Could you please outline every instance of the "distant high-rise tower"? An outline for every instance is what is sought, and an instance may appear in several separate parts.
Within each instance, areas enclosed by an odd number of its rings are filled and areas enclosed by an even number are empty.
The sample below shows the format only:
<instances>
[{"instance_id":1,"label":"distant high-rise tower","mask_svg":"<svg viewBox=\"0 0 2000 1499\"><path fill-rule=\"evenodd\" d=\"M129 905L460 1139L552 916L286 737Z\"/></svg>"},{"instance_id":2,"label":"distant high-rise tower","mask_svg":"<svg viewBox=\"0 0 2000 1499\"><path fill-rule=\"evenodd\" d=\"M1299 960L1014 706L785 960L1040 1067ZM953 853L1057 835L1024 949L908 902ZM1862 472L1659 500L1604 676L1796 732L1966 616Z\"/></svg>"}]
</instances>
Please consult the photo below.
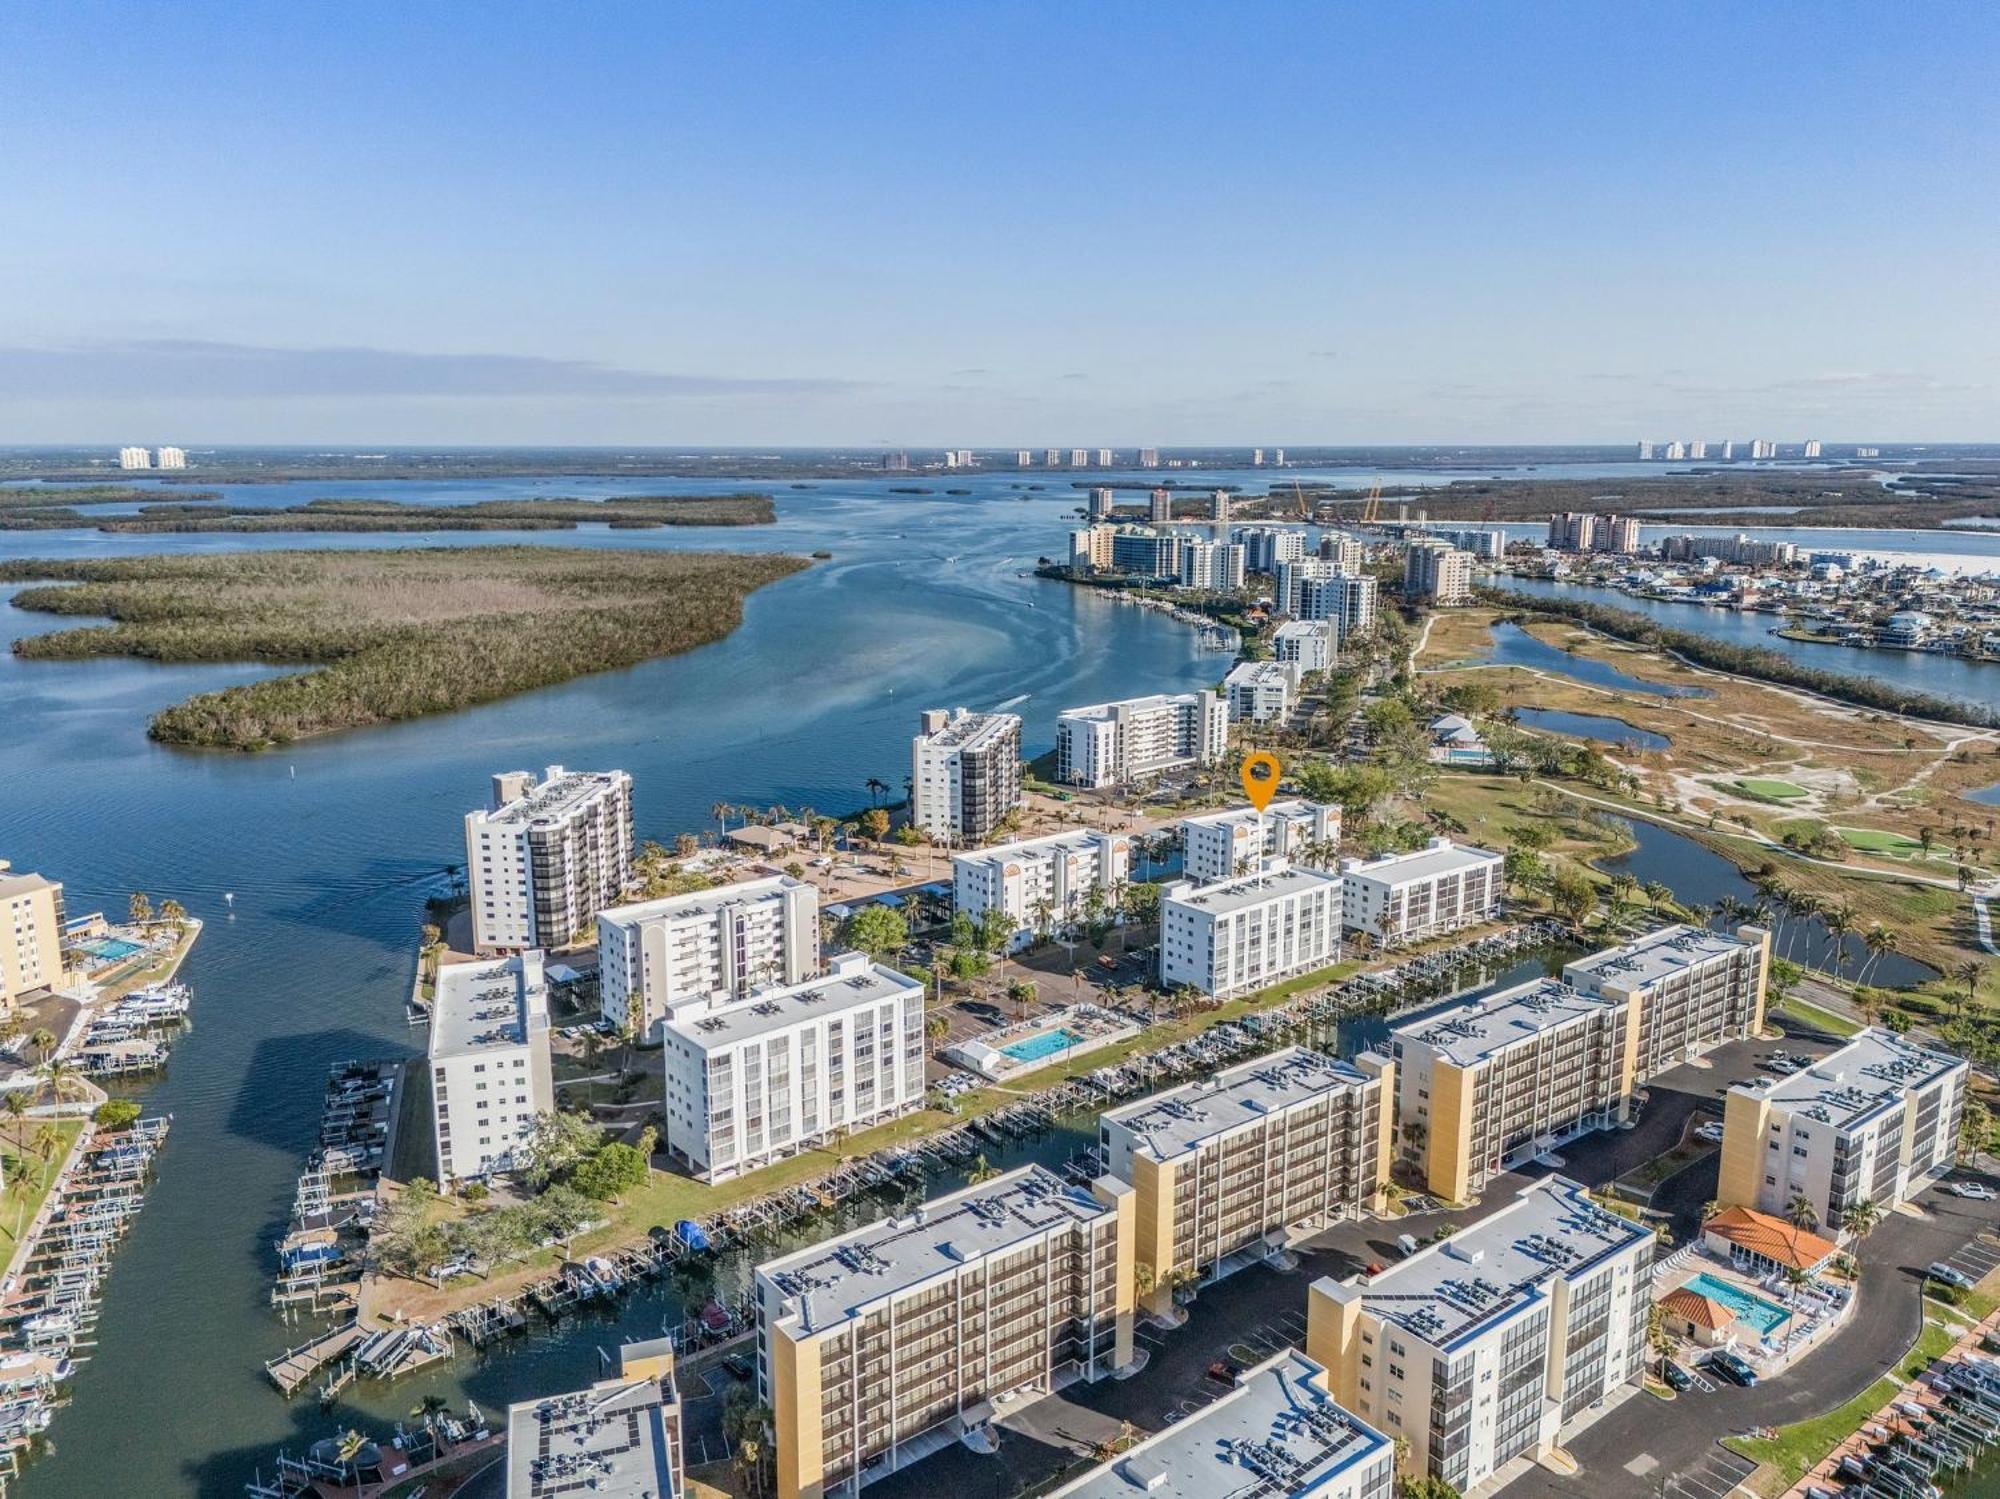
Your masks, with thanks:
<instances>
[{"instance_id":1,"label":"distant high-rise tower","mask_svg":"<svg viewBox=\"0 0 2000 1499\"><path fill-rule=\"evenodd\" d=\"M1252 466L1264 466L1264 451L1261 447L1252 450L1251 462Z\"/></svg>"},{"instance_id":2,"label":"distant high-rise tower","mask_svg":"<svg viewBox=\"0 0 2000 1499\"><path fill-rule=\"evenodd\" d=\"M959 465L958 454L956 450L946 450L943 456L943 466L948 469L956 469Z\"/></svg>"},{"instance_id":3,"label":"distant high-rise tower","mask_svg":"<svg viewBox=\"0 0 2000 1499\"><path fill-rule=\"evenodd\" d=\"M1286 463L1285 448L1279 447L1274 450L1274 464L1282 468Z\"/></svg>"},{"instance_id":4,"label":"distant high-rise tower","mask_svg":"<svg viewBox=\"0 0 2000 1499\"><path fill-rule=\"evenodd\" d=\"M1651 461L1654 456L1654 446L1652 442L1647 440L1640 440L1637 444L1637 457L1639 461Z\"/></svg>"},{"instance_id":5,"label":"distant high-rise tower","mask_svg":"<svg viewBox=\"0 0 2000 1499\"><path fill-rule=\"evenodd\" d=\"M909 467L908 455L904 452L893 452L884 454L881 460L881 466L884 471L907 471Z\"/></svg>"},{"instance_id":6,"label":"distant high-rise tower","mask_svg":"<svg viewBox=\"0 0 2000 1499\"><path fill-rule=\"evenodd\" d=\"M1686 456L1685 446L1679 439L1667 443L1664 453L1665 461L1683 461Z\"/></svg>"},{"instance_id":7,"label":"distant high-rise tower","mask_svg":"<svg viewBox=\"0 0 2000 1499\"><path fill-rule=\"evenodd\" d=\"M1115 457L1114 450L1107 448L1098 448L1096 452L1097 466L1107 468L1113 466Z\"/></svg>"},{"instance_id":8,"label":"distant high-rise tower","mask_svg":"<svg viewBox=\"0 0 2000 1499\"><path fill-rule=\"evenodd\" d=\"M1751 450L1750 457L1754 460L1771 459L1776 457L1776 442L1760 439L1754 439L1751 444Z\"/></svg>"},{"instance_id":9,"label":"distant high-rise tower","mask_svg":"<svg viewBox=\"0 0 2000 1499\"><path fill-rule=\"evenodd\" d=\"M1724 461L1733 461L1734 447L1734 440L1725 440L1722 445L1720 458Z\"/></svg>"},{"instance_id":10,"label":"distant high-rise tower","mask_svg":"<svg viewBox=\"0 0 2000 1499\"><path fill-rule=\"evenodd\" d=\"M1218 525L1228 524L1230 516L1230 493L1224 489L1215 489L1212 494L1212 520Z\"/></svg>"},{"instance_id":11,"label":"distant high-rise tower","mask_svg":"<svg viewBox=\"0 0 2000 1499\"><path fill-rule=\"evenodd\" d=\"M1060 449L1044 449L1044 459L1045 465L1052 468L1060 465L1062 454Z\"/></svg>"},{"instance_id":12,"label":"distant high-rise tower","mask_svg":"<svg viewBox=\"0 0 2000 1499\"><path fill-rule=\"evenodd\" d=\"M185 451L179 447L163 446L157 450L157 466L161 469L183 469L187 467Z\"/></svg>"},{"instance_id":13,"label":"distant high-rise tower","mask_svg":"<svg viewBox=\"0 0 2000 1499\"><path fill-rule=\"evenodd\" d=\"M1032 450L1018 450L1016 456L1017 468L1027 468L1032 466Z\"/></svg>"},{"instance_id":14,"label":"distant high-rise tower","mask_svg":"<svg viewBox=\"0 0 2000 1499\"><path fill-rule=\"evenodd\" d=\"M1069 459L1070 466L1079 468L1088 466L1090 457L1089 450L1082 448L1075 448L1070 450Z\"/></svg>"},{"instance_id":15,"label":"distant high-rise tower","mask_svg":"<svg viewBox=\"0 0 2000 1499\"><path fill-rule=\"evenodd\" d=\"M119 465L122 470L140 470L152 468L152 460L150 450L142 446L127 446L120 449Z\"/></svg>"},{"instance_id":16,"label":"distant high-rise tower","mask_svg":"<svg viewBox=\"0 0 2000 1499\"><path fill-rule=\"evenodd\" d=\"M1138 450L1137 461L1141 468L1156 468L1160 466L1158 450L1153 448L1142 448Z\"/></svg>"},{"instance_id":17,"label":"distant high-rise tower","mask_svg":"<svg viewBox=\"0 0 2000 1499\"><path fill-rule=\"evenodd\" d=\"M1822 454L1822 446L1820 440L1814 439L1805 441L1803 455L1807 459L1819 459Z\"/></svg>"},{"instance_id":18,"label":"distant high-rise tower","mask_svg":"<svg viewBox=\"0 0 2000 1499\"><path fill-rule=\"evenodd\" d=\"M1172 491L1165 487L1156 487L1150 493L1149 520L1155 524L1171 522L1172 518Z\"/></svg>"},{"instance_id":19,"label":"distant high-rise tower","mask_svg":"<svg viewBox=\"0 0 2000 1499\"><path fill-rule=\"evenodd\" d=\"M1687 446L1687 454L1689 459L1698 461L1706 458L1707 452L1707 444L1705 440L1691 440Z\"/></svg>"},{"instance_id":20,"label":"distant high-rise tower","mask_svg":"<svg viewBox=\"0 0 2000 1499\"><path fill-rule=\"evenodd\" d=\"M1112 513L1114 502L1114 490L1108 486L1099 486L1091 489L1089 501L1089 518L1094 521L1105 519Z\"/></svg>"}]
</instances>

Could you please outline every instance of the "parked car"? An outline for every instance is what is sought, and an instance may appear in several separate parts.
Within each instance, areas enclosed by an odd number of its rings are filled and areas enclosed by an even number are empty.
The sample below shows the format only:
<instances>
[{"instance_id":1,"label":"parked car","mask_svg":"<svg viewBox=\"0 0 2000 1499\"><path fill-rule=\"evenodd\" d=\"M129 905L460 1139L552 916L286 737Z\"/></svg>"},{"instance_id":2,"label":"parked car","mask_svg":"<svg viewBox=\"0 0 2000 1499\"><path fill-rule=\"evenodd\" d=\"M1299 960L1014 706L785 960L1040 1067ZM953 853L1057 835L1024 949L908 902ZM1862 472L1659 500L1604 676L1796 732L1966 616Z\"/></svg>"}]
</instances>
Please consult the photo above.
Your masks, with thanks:
<instances>
[{"instance_id":1,"label":"parked car","mask_svg":"<svg viewBox=\"0 0 2000 1499\"><path fill-rule=\"evenodd\" d=\"M1964 1290L1971 1290L1975 1283L1970 1276L1941 1261L1930 1263L1926 1271L1926 1278Z\"/></svg>"},{"instance_id":2,"label":"parked car","mask_svg":"<svg viewBox=\"0 0 2000 1499\"><path fill-rule=\"evenodd\" d=\"M1979 1201L1992 1201L1996 1195L1994 1191L1983 1183L1975 1181L1955 1181L1945 1183L1944 1189L1962 1198Z\"/></svg>"},{"instance_id":3,"label":"parked car","mask_svg":"<svg viewBox=\"0 0 2000 1499\"><path fill-rule=\"evenodd\" d=\"M1220 1359L1210 1364L1206 1372L1208 1378L1227 1385L1234 1385L1242 1370L1240 1365L1229 1359Z\"/></svg>"},{"instance_id":4,"label":"parked car","mask_svg":"<svg viewBox=\"0 0 2000 1499\"><path fill-rule=\"evenodd\" d=\"M755 1375L754 1367L748 1359L741 1355L730 1355L722 1360L722 1367L732 1376L740 1381L748 1381Z\"/></svg>"},{"instance_id":5,"label":"parked car","mask_svg":"<svg viewBox=\"0 0 2000 1499\"><path fill-rule=\"evenodd\" d=\"M1661 1378L1675 1392L1685 1391L1693 1386L1693 1376L1677 1363L1670 1360L1663 1360L1661 1367Z\"/></svg>"},{"instance_id":6,"label":"parked car","mask_svg":"<svg viewBox=\"0 0 2000 1499\"><path fill-rule=\"evenodd\" d=\"M1707 1142L1720 1143L1724 1137L1725 1129L1722 1122L1710 1120L1702 1122L1693 1132L1696 1138Z\"/></svg>"},{"instance_id":7,"label":"parked car","mask_svg":"<svg viewBox=\"0 0 2000 1499\"><path fill-rule=\"evenodd\" d=\"M1706 1368L1727 1382L1743 1387L1752 1387L1758 1383L1758 1377L1754 1369L1740 1357L1726 1350L1716 1350L1709 1355L1704 1364Z\"/></svg>"}]
</instances>

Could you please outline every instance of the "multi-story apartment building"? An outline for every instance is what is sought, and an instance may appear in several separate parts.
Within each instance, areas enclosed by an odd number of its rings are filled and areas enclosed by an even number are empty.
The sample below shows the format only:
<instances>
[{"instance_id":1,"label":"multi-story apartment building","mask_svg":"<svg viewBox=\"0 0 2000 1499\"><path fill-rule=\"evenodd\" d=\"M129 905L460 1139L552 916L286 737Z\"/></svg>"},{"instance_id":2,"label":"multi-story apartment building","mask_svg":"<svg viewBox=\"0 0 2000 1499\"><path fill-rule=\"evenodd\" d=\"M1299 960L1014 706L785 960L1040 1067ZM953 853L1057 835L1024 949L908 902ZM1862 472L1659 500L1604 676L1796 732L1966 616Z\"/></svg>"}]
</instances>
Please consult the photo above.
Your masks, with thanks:
<instances>
[{"instance_id":1,"label":"multi-story apartment building","mask_svg":"<svg viewBox=\"0 0 2000 1499\"><path fill-rule=\"evenodd\" d=\"M438 972L431 1012L428 1051L433 1125L440 1185L449 1185L516 1169L538 1114L554 1111L547 995L542 953L532 950L500 960L442 964Z\"/></svg>"},{"instance_id":2,"label":"multi-story apartment building","mask_svg":"<svg viewBox=\"0 0 2000 1499\"><path fill-rule=\"evenodd\" d=\"M1357 576L1342 570L1346 564L1337 560L1308 558L1279 565L1276 593L1280 611L1295 619L1331 621L1341 642L1368 634L1374 629L1377 607L1378 587L1374 577Z\"/></svg>"},{"instance_id":3,"label":"multi-story apartment building","mask_svg":"<svg viewBox=\"0 0 2000 1499\"><path fill-rule=\"evenodd\" d=\"M1734 936L1709 929L1678 924L1666 926L1626 943L1568 963L1563 980L1580 991L1628 1003L1635 1046L1634 1073L1639 1082L1730 1040L1754 1037L1762 1028L1771 936L1762 927L1742 926Z\"/></svg>"},{"instance_id":4,"label":"multi-story apartment building","mask_svg":"<svg viewBox=\"0 0 2000 1499\"><path fill-rule=\"evenodd\" d=\"M1598 519L1594 514L1577 512L1564 512L1552 515L1548 523L1547 544L1550 549L1581 552L1593 550Z\"/></svg>"},{"instance_id":5,"label":"multi-story apartment building","mask_svg":"<svg viewBox=\"0 0 2000 1499\"><path fill-rule=\"evenodd\" d=\"M1024 945L1037 932L1082 920L1092 912L1112 912L1130 871L1130 838L1126 834L1077 829L1053 835L985 848L953 856L954 908L978 921L991 911L1004 912L1013 927L1012 945ZM1092 891L1101 893L1093 903Z\"/></svg>"},{"instance_id":6,"label":"multi-story apartment building","mask_svg":"<svg viewBox=\"0 0 2000 1499\"><path fill-rule=\"evenodd\" d=\"M1437 837L1425 849L1366 860L1342 860L1345 929L1366 933L1381 943L1412 941L1498 918L1504 889L1502 855Z\"/></svg>"},{"instance_id":7,"label":"multi-story apartment building","mask_svg":"<svg viewBox=\"0 0 2000 1499\"><path fill-rule=\"evenodd\" d=\"M1630 1116L1633 1081L1628 1009L1622 1002L1586 995L1553 980L1541 979L1482 997L1391 1031L1390 1048L1398 1073L1398 1136L1400 1157L1421 1173L1430 1191L1451 1202L1471 1201L1496 1175L1591 1130L1613 1127Z\"/></svg>"},{"instance_id":8,"label":"multi-story apartment building","mask_svg":"<svg viewBox=\"0 0 2000 1499\"><path fill-rule=\"evenodd\" d=\"M1173 520L1173 491L1165 486L1157 486L1149 492L1148 519L1153 525L1165 525Z\"/></svg>"},{"instance_id":9,"label":"multi-story apartment building","mask_svg":"<svg viewBox=\"0 0 2000 1499\"><path fill-rule=\"evenodd\" d=\"M144 446L125 446L120 449L119 464L121 470L143 470L152 468L152 457L150 449Z\"/></svg>"},{"instance_id":10,"label":"multi-story apartment building","mask_svg":"<svg viewBox=\"0 0 2000 1499\"><path fill-rule=\"evenodd\" d=\"M1440 607L1458 606L1470 602L1472 594L1473 556L1442 541L1417 541L1410 544L1405 552L1404 593L1406 598L1424 600Z\"/></svg>"},{"instance_id":11,"label":"multi-story apartment building","mask_svg":"<svg viewBox=\"0 0 2000 1499\"><path fill-rule=\"evenodd\" d=\"M1819 1223L1838 1230L1853 1205L1866 1199L1884 1213L1918 1192L1953 1162L1970 1072L1967 1060L1917 1045L1884 1029L1868 1028L1836 1052L1787 1077L1757 1079L1731 1087L1725 1101L1725 1126L1717 1200L1722 1207L1740 1206L1787 1217L1795 1197L1810 1203Z\"/></svg>"},{"instance_id":12,"label":"multi-story apartment building","mask_svg":"<svg viewBox=\"0 0 2000 1499\"><path fill-rule=\"evenodd\" d=\"M1114 527L1102 524L1094 524L1070 532L1070 564L1073 569L1093 571L1110 570L1113 566L1113 547Z\"/></svg>"},{"instance_id":13,"label":"multi-story apartment building","mask_svg":"<svg viewBox=\"0 0 2000 1499\"><path fill-rule=\"evenodd\" d=\"M1188 539L1182 535L1145 526L1123 525L1114 528L1111 541L1112 569L1116 571L1142 577L1178 580L1182 550Z\"/></svg>"},{"instance_id":14,"label":"multi-story apartment building","mask_svg":"<svg viewBox=\"0 0 2000 1499\"><path fill-rule=\"evenodd\" d=\"M71 980L63 954L64 911L61 884L30 872L14 873L7 862L0 859L0 1014L11 1014L22 997L35 992L64 988Z\"/></svg>"},{"instance_id":15,"label":"multi-story apartment building","mask_svg":"<svg viewBox=\"0 0 2000 1499\"><path fill-rule=\"evenodd\" d=\"M755 1273L759 1330L759 1386L773 1414L780 1499L857 1494L862 1484L920 1458L987 1420L1000 1403L1048 1394L1078 1378L1095 1380L1132 1363L1134 1299L1132 1189L1107 1177L1079 1189L1039 1165L1019 1169L758 1267Z\"/></svg>"},{"instance_id":16,"label":"multi-story apartment building","mask_svg":"<svg viewBox=\"0 0 2000 1499\"><path fill-rule=\"evenodd\" d=\"M1302 674L1325 671L1334 666L1337 656L1334 626L1330 621L1293 620L1279 624L1272 636L1273 658L1279 662L1296 666Z\"/></svg>"},{"instance_id":17,"label":"multi-story apartment building","mask_svg":"<svg viewBox=\"0 0 2000 1499\"><path fill-rule=\"evenodd\" d=\"M494 775L489 807L467 814L464 821L474 945L480 953L563 948L574 943L601 909L616 904L630 879L634 850L631 777L624 771L578 772L550 765L539 782L530 771Z\"/></svg>"},{"instance_id":18,"label":"multi-story apartment building","mask_svg":"<svg viewBox=\"0 0 2000 1499\"><path fill-rule=\"evenodd\" d=\"M1382 1055L1363 1052L1352 1064L1293 1046L1101 1115L1100 1142L1109 1174L1134 1187L1137 1261L1157 1303L1168 1304L1176 1284L1219 1277L1281 1251L1301 1230L1315 1230L1377 1206L1390 1166L1393 1065Z\"/></svg>"},{"instance_id":19,"label":"multi-story apartment building","mask_svg":"<svg viewBox=\"0 0 2000 1499\"><path fill-rule=\"evenodd\" d=\"M1115 458L1114 450L1107 448L1098 448L1095 453L1097 466L1101 468L1108 468L1114 466Z\"/></svg>"},{"instance_id":20,"label":"multi-story apartment building","mask_svg":"<svg viewBox=\"0 0 2000 1499\"><path fill-rule=\"evenodd\" d=\"M661 1338L622 1346L618 1376L595 1383L584 1390L511 1405L508 1410L505 1499L569 1499L586 1492L594 1499L682 1499L685 1489L681 1408L674 1376L674 1354L671 1339Z\"/></svg>"},{"instance_id":21,"label":"multi-story apartment building","mask_svg":"<svg viewBox=\"0 0 2000 1499\"><path fill-rule=\"evenodd\" d=\"M1244 587L1245 571L1244 549L1237 544L1189 539L1181 549L1179 582L1182 587L1212 591L1234 591Z\"/></svg>"},{"instance_id":22,"label":"multi-story apartment building","mask_svg":"<svg viewBox=\"0 0 2000 1499\"><path fill-rule=\"evenodd\" d=\"M1592 549L1599 552L1622 555L1630 555L1638 552L1641 545L1640 519L1634 515L1604 515L1598 517L1595 533L1592 539Z\"/></svg>"},{"instance_id":23,"label":"multi-story apartment building","mask_svg":"<svg viewBox=\"0 0 2000 1499\"><path fill-rule=\"evenodd\" d=\"M1227 525L1230 519L1232 497L1229 489L1217 488L1211 493L1211 522L1218 527Z\"/></svg>"},{"instance_id":24,"label":"multi-story apartment building","mask_svg":"<svg viewBox=\"0 0 2000 1499\"><path fill-rule=\"evenodd\" d=\"M925 710L912 750L913 773L912 824L936 838L948 840L977 840L991 833L1021 802L1021 718L1011 713L975 713L959 708Z\"/></svg>"},{"instance_id":25,"label":"multi-story apartment building","mask_svg":"<svg viewBox=\"0 0 2000 1499\"><path fill-rule=\"evenodd\" d=\"M661 1024L685 1009L699 1009L746 998L761 986L795 986L818 972L820 961L817 890L808 883L780 875L607 909L598 915L599 990L602 1015L615 1025L629 1026L642 1041L658 1040Z\"/></svg>"},{"instance_id":26,"label":"multi-story apartment building","mask_svg":"<svg viewBox=\"0 0 2000 1499\"><path fill-rule=\"evenodd\" d=\"M183 470L187 467L186 454L182 448L173 446L162 446L157 451L157 466L161 469Z\"/></svg>"},{"instance_id":27,"label":"multi-story apartment building","mask_svg":"<svg viewBox=\"0 0 2000 1499\"><path fill-rule=\"evenodd\" d=\"M1051 1493L1050 1499L1205 1499L1221 1496L1287 1499L1390 1499L1394 1491L1394 1448L1389 1438L1341 1407L1328 1390L1325 1370L1295 1349L1287 1349L1238 1375L1231 1391Z\"/></svg>"},{"instance_id":28,"label":"multi-story apartment building","mask_svg":"<svg viewBox=\"0 0 2000 1499\"><path fill-rule=\"evenodd\" d=\"M1295 664L1271 660L1242 662L1233 667L1224 680L1230 718L1235 721L1284 722L1290 715L1300 680L1300 668Z\"/></svg>"},{"instance_id":29,"label":"multi-story apartment building","mask_svg":"<svg viewBox=\"0 0 2000 1499\"><path fill-rule=\"evenodd\" d=\"M1137 459L1138 465L1142 468L1156 468L1160 466L1159 451L1154 448L1142 448L1138 450Z\"/></svg>"},{"instance_id":30,"label":"multi-story apartment building","mask_svg":"<svg viewBox=\"0 0 2000 1499\"><path fill-rule=\"evenodd\" d=\"M1296 799L1268 804L1261 813L1250 806L1188 817L1181 822L1184 876L1197 884L1207 884L1258 871L1272 858L1318 868L1334 868L1342 829L1342 807Z\"/></svg>"},{"instance_id":31,"label":"multi-story apartment building","mask_svg":"<svg viewBox=\"0 0 2000 1499\"><path fill-rule=\"evenodd\" d=\"M1262 871L1200 887L1186 880L1163 888L1161 899L1161 980L1170 989L1184 984L1217 997L1229 997L1338 963L1340 953L1341 897L1339 875L1273 861Z\"/></svg>"},{"instance_id":32,"label":"multi-story apartment building","mask_svg":"<svg viewBox=\"0 0 2000 1499\"><path fill-rule=\"evenodd\" d=\"M703 1180L720 1181L818 1145L834 1134L890 1119L922 1104L925 1083L924 991L921 984L854 951L836 954L824 976L760 992L747 1001L682 1006L663 1024L664 1096L669 1150Z\"/></svg>"},{"instance_id":33,"label":"multi-story apartment building","mask_svg":"<svg viewBox=\"0 0 2000 1499\"><path fill-rule=\"evenodd\" d=\"M1088 508L1088 517L1094 523L1105 519L1112 514L1115 504L1115 492L1109 485L1095 486L1090 490Z\"/></svg>"},{"instance_id":34,"label":"multi-story apartment building","mask_svg":"<svg viewBox=\"0 0 2000 1499\"><path fill-rule=\"evenodd\" d=\"M1342 1282L1322 1278L1309 1291L1306 1354L1325 1369L1334 1398L1364 1420L1407 1445L1407 1472L1441 1479L1469 1494L1517 1461L1538 1458L1594 1417L1597 1403L1643 1377L1655 1237L1651 1228L1602 1210L1577 1183L1551 1176L1529 1186L1508 1206L1376 1274Z\"/></svg>"},{"instance_id":35,"label":"multi-story apartment building","mask_svg":"<svg viewBox=\"0 0 2000 1499\"><path fill-rule=\"evenodd\" d=\"M1309 538L1305 531L1293 528L1264 525L1250 525L1234 528L1230 538L1245 549L1246 568L1251 572L1274 576L1280 564L1301 560L1306 556Z\"/></svg>"},{"instance_id":36,"label":"multi-story apartment building","mask_svg":"<svg viewBox=\"0 0 2000 1499\"><path fill-rule=\"evenodd\" d=\"M1064 784L1091 787L1113 786L1142 780L1172 769L1213 763L1227 754L1229 735L1229 712L1226 700L1212 689L1174 695L1158 695L1067 709L1057 719L1057 779Z\"/></svg>"},{"instance_id":37,"label":"multi-story apartment building","mask_svg":"<svg viewBox=\"0 0 2000 1499\"><path fill-rule=\"evenodd\" d=\"M1360 575L1365 561L1365 546L1361 540L1345 533L1329 531L1321 535L1316 554L1319 560L1332 563L1337 574L1353 577Z\"/></svg>"}]
</instances>

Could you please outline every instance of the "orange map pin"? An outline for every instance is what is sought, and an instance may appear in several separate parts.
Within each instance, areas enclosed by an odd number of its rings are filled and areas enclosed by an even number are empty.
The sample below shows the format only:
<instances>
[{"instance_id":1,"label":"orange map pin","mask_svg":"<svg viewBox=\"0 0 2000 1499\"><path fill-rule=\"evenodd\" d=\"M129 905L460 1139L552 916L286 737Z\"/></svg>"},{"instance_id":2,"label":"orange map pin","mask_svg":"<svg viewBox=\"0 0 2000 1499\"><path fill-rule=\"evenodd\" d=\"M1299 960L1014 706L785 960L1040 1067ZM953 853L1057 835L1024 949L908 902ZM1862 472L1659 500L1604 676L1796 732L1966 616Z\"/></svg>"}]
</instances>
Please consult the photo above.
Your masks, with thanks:
<instances>
[{"instance_id":1,"label":"orange map pin","mask_svg":"<svg viewBox=\"0 0 2000 1499\"><path fill-rule=\"evenodd\" d=\"M1278 787L1281 769L1279 760L1275 755L1266 751L1256 751L1245 757L1240 768L1241 783L1250 802L1261 813L1272 799Z\"/></svg>"}]
</instances>

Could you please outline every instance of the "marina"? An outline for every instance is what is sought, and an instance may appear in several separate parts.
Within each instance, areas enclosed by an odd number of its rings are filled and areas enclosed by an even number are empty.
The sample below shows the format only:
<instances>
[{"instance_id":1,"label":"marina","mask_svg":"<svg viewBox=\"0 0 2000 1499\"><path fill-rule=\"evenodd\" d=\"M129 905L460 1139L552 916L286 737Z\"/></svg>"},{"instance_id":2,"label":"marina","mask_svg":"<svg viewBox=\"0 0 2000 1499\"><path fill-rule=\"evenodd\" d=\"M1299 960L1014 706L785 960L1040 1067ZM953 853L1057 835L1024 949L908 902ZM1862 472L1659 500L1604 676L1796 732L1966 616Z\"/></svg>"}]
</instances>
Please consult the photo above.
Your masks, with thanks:
<instances>
[{"instance_id":1,"label":"marina","mask_svg":"<svg viewBox=\"0 0 2000 1499\"><path fill-rule=\"evenodd\" d=\"M325 1084L317 1145L297 1181L288 1230L276 1243L277 1279L270 1296L273 1306L319 1312L354 1309L360 1280L356 1255L375 1207L374 1183L381 1172L398 1094L401 1065L391 1061L334 1063Z\"/></svg>"}]
</instances>

